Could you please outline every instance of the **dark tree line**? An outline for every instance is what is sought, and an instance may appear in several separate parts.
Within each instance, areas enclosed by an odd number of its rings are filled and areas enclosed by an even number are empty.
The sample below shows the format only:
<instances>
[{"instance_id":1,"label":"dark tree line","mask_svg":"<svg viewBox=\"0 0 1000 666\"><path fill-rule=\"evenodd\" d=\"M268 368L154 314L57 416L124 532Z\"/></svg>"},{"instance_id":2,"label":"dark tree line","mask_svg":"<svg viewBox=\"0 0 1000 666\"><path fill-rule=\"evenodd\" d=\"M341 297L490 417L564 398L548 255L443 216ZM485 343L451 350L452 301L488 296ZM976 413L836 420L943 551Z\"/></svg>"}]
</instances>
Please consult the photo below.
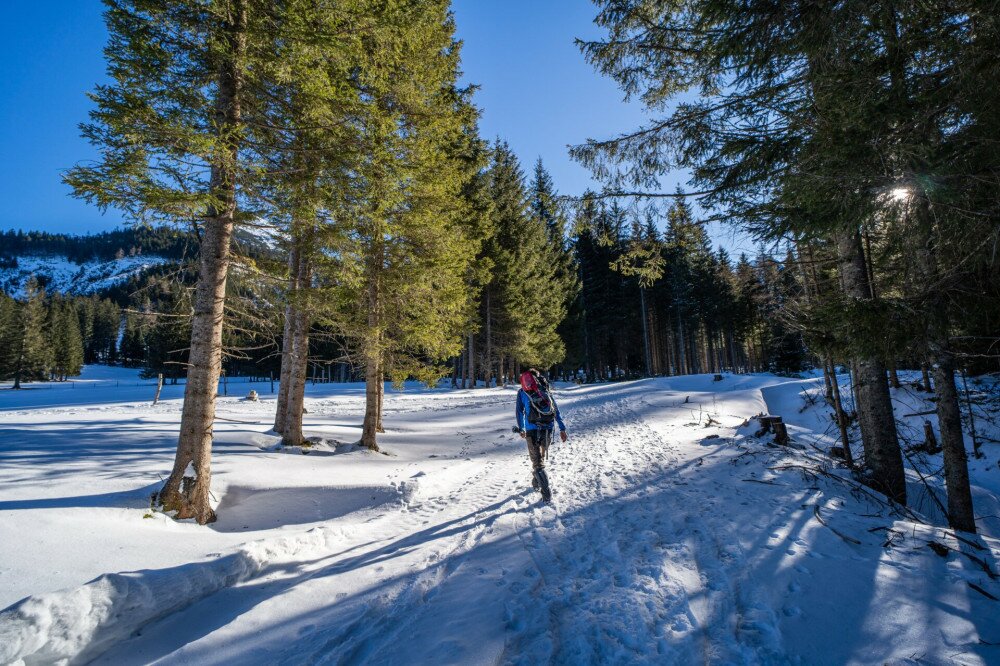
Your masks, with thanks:
<instances>
[{"instance_id":1,"label":"dark tree line","mask_svg":"<svg viewBox=\"0 0 1000 666\"><path fill-rule=\"evenodd\" d=\"M137 226L82 236L35 231L11 231L0 232L0 261L11 267L16 267L16 260L18 255L53 255L62 256L75 263L81 263L94 260L107 261L123 256L133 256L142 254L159 256L171 259L181 259L186 255L197 253L197 240L188 232L169 228Z\"/></svg>"}]
</instances>

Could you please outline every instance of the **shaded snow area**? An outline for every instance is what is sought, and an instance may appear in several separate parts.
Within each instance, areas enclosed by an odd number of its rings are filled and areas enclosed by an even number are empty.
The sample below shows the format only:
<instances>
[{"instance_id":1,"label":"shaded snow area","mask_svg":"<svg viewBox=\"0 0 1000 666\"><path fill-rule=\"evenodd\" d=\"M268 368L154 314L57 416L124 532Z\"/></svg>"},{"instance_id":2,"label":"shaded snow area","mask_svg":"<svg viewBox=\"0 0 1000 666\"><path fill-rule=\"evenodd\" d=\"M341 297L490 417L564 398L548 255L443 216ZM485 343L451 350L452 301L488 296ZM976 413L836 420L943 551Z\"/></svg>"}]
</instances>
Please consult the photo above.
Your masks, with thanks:
<instances>
[{"instance_id":1,"label":"shaded snow area","mask_svg":"<svg viewBox=\"0 0 1000 666\"><path fill-rule=\"evenodd\" d=\"M825 403L814 399L823 382L768 376L685 377L558 389L557 395L571 438L552 449L548 462L555 502L543 505L531 489L525 443L513 433L513 389L429 390L386 391L384 455L357 449L364 404L363 385L308 386L306 430L314 445L289 452L269 430L275 404L268 383L255 385L260 403L220 396L211 487L221 519L206 528L149 511L149 495L171 469L183 387L166 387L160 405L149 405L152 389L124 371L92 369L73 387L0 392L0 602L0 663L193 664L1000 664L1000 591L996 518L980 521L988 536L956 538L930 509L941 457L920 453L916 460L931 489L913 472L911 491L927 493L912 514L892 510L823 453L834 441ZM978 514L995 514L1000 433L991 427L990 387L979 386L984 459L972 462ZM777 448L747 419L763 411L784 416L794 443ZM904 391L896 394L902 411L920 411L927 400Z\"/></svg>"},{"instance_id":2,"label":"shaded snow area","mask_svg":"<svg viewBox=\"0 0 1000 666\"><path fill-rule=\"evenodd\" d=\"M150 269L168 262L165 258L151 255L129 256L107 261L94 260L82 263L76 263L58 255L24 255L17 257L17 268L0 268L0 290L16 298L23 298L25 285L32 276L46 285L46 291L77 295L87 295L105 290L119 283L140 275Z\"/></svg>"}]
</instances>

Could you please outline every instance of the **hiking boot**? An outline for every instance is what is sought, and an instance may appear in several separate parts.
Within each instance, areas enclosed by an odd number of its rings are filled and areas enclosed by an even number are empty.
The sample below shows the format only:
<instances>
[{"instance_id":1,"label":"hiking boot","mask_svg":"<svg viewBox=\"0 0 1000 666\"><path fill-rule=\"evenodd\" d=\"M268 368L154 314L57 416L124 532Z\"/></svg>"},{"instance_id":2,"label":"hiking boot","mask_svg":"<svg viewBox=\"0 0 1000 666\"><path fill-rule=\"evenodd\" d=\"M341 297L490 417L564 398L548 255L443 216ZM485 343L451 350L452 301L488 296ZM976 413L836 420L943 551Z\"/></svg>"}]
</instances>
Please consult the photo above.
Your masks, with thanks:
<instances>
[{"instance_id":1,"label":"hiking boot","mask_svg":"<svg viewBox=\"0 0 1000 666\"><path fill-rule=\"evenodd\" d=\"M533 474L533 481L538 484L537 488L541 493L544 501L549 501L551 498L551 494L548 479L545 470L539 470Z\"/></svg>"}]
</instances>

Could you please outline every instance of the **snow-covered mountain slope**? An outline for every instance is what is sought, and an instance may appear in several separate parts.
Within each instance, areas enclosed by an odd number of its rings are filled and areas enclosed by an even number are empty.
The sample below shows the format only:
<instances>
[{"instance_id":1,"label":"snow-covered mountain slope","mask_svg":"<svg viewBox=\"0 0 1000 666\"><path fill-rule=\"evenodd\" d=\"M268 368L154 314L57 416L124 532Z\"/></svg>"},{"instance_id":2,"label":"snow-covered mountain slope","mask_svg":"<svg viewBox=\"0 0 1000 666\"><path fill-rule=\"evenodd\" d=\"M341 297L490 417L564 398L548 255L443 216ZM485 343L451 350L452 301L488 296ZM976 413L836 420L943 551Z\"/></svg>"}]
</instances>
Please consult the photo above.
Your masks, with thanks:
<instances>
[{"instance_id":1,"label":"snow-covered mountain slope","mask_svg":"<svg viewBox=\"0 0 1000 666\"><path fill-rule=\"evenodd\" d=\"M87 295L100 292L139 275L152 268L168 263L168 259L150 255L126 256L106 261L94 260L78 264L58 255L26 255L16 257L17 267L0 268L0 290L16 298L23 298L25 286L32 276L46 287L46 291L77 295Z\"/></svg>"},{"instance_id":2,"label":"snow-covered mountain slope","mask_svg":"<svg viewBox=\"0 0 1000 666\"><path fill-rule=\"evenodd\" d=\"M809 445L826 446L820 408L802 401L822 383L765 376L699 376L561 388L557 394L570 435L547 459L556 501L541 506L531 489L525 443L512 432L514 390L386 389L384 456L356 449L364 407L364 385L310 385L306 433L324 441L306 454L280 450L271 428L275 399L268 383L240 384L261 394L260 402L240 401L233 386L218 400L212 487L220 522L205 528L149 511L149 496L172 465L183 386L168 386L159 405L151 406L153 388L121 373L93 375L73 385L0 392L0 605L15 604L0 613L0 663L197 664L884 664L1000 664L1000 583L995 579L1000 543L993 535L956 535L920 512L904 514L851 484L851 475ZM786 416L794 446L782 447L754 434L752 416L765 411ZM997 444L985 449L991 467L973 474L996 474Z\"/></svg>"}]
</instances>

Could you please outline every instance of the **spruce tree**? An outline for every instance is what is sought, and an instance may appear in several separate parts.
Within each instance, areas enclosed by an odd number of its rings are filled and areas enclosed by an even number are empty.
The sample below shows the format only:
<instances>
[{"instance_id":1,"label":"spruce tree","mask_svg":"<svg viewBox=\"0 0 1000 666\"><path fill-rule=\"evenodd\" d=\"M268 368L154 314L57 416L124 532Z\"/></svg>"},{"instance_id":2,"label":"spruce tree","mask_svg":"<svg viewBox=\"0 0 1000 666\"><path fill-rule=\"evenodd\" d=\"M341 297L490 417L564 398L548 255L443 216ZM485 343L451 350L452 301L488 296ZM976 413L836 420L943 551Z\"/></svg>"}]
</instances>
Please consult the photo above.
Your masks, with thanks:
<instances>
[{"instance_id":1,"label":"spruce tree","mask_svg":"<svg viewBox=\"0 0 1000 666\"><path fill-rule=\"evenodd\" d=\"M454 39L454 24L446 1L436 0L415 6L395 2L379 4L376 15L379 28L362 34L362 51L366 56L356 76L365 104L356 121L365 129L360 144L364 158L356 163L357 187L350 208L340 214L349 227L334 263L339 276L330 301L342 309L328 316L359 352L365 368L366 406L361 444L376 451L385 378L398 382L410 377L433 383L445 372L439 363L459 351L463 329L467 325L470 299L467 277L478 248L469 223L471 212L463 191L481 167L477 157L481 151L475 129L476 113L468 98L471 91L458 88L459 45Z\"/></svg>"},{"instance_id":2,"label":"spruce tree","mask_svg":"<svg viewBox=\"0 0 1000 666\"><path fill-rule=\"evenodd\" d=\"M216 395L221 366L221 344L231 240L238 213L239 188L247 173L245 127L254 106L249 104L259 47L269 44L262 27L267 25L268 5L254 0L215 0L208 2L161 0L109 0L105 16L110 38L105 52L111 83L98 87L92 95L96 107L82 132L102 153L97 166L77 166L65 178L78 195L103 207L115 206L139 218L177 222L200 221L200 259L184 405L174 468L157 498L160 504L179 518L194 517L201 525L216 520L210 504L211 447ZM181 481L191 464L196 474L190 483Z\"/></svg>"},{"instance_id":3,"label":"spruce tree","mask_svg":"<svg viewBox=\"0 0 1000 666\"><path fill-rule=\"evenodd\" d=\"M536 223L544 224L549 240L543 258L548 280L548 290L553 298L546 310L547 325L544 330L547 336L551 325L561 344L551 349L549 356L541 361L545 366L562 361L565 354L565 344L563 340L563 324L579 290L577 270L572 253L567 244L567 216L552 179L539 158L536 163L533 178L529 186L530 198L529 209Z\"/></svg>"},{"instance_id":4,"label":"spruce tree","mask_svg":"<svg viewBox=\"0 0 1000 666\"><path fill-rule=\"evenodd\" d=\"M52 367L52 351L51 342L47 335L47 312L44 289L40 288L35 278L31 277L25 286L25 298L23 303L13 303L8 320L7 344L2 351L7 378L12 378L14 382L13 389L20 389L22 381L34 381L46 379Z\"/></svg>"},{"instance_id":5,"label":"spruce tree","mask_svg":"<svg viewBox=\"0 0 1000 666\"><path fill-rule=\"evenodd\" d=\"M78 376L82 370L83 360L83 342L79 327L79 318L71 300L60 298L54 298L50 303L49 326L48 326L52 348L52 370L58 380L63 381L70 376Z\"/></svg>"},{"instance_id":6,"label":"spruce tree","mask_svg":"<svg viewBox=\"0 0 1000 666\"><path fill-rule=\"evenodd\" d=\"M517 158L504 142L494 146L493 159L489 172L493 235L487 240L485 252L493 267L493 276L485 289L493 305L494 317L491 343L508 375L512 375L515 364L527 364L548 367L562 360L566 349L556 330L564 319L569 300L574 295L576 278L563 239L564 220L547 174L539 163L532 187L527 186Z\"/></svg>"}]
</instances>

